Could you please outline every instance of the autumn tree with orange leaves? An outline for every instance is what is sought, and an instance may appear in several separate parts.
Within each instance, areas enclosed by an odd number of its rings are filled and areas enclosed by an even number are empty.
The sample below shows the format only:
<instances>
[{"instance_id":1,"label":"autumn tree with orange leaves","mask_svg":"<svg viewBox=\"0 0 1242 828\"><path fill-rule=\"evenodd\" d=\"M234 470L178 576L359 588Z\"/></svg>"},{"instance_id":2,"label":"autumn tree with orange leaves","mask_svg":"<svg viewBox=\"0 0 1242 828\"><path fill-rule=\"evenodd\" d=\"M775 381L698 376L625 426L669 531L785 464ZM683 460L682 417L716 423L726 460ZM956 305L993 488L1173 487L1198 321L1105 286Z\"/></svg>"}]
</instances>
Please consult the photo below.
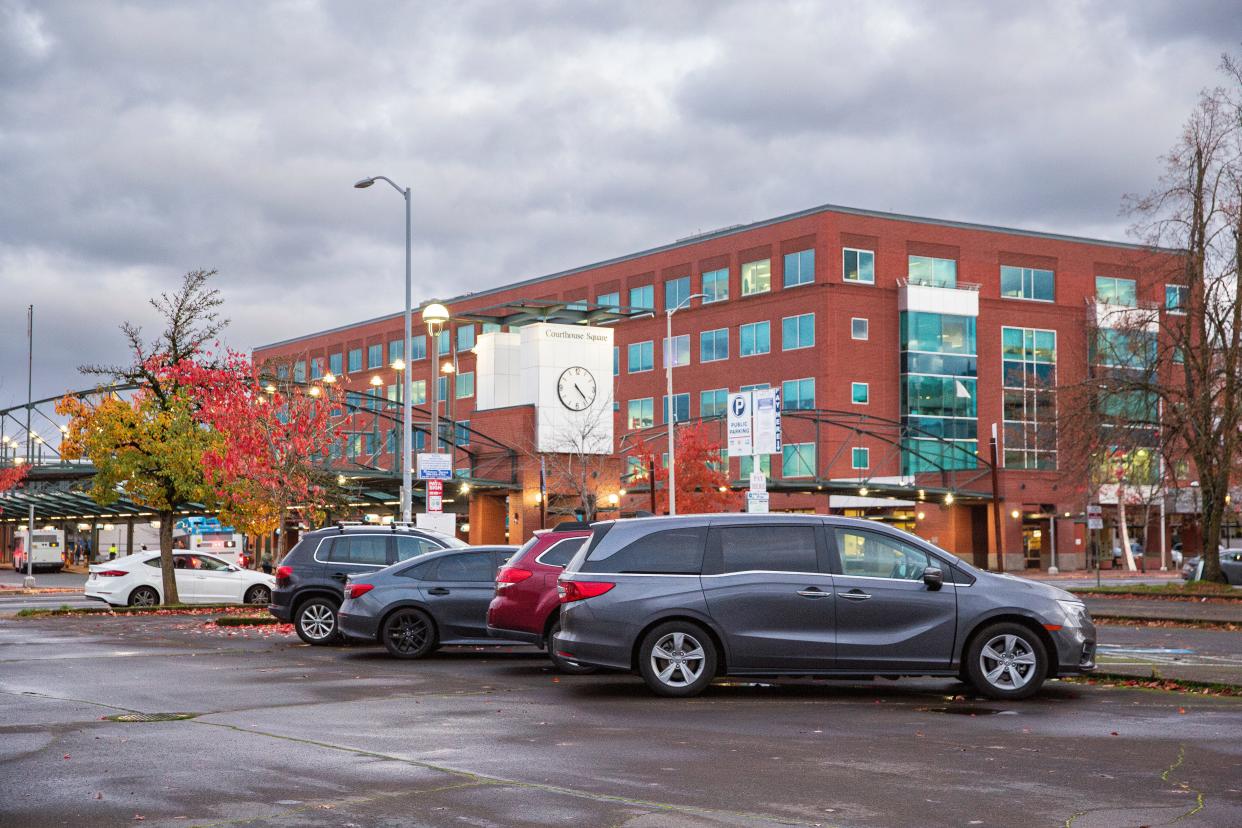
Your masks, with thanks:
<instances>
[{"instance_id":1,"label":"autumn tree with orange leaves","mask_svg":"<svg viewBox=\"0 0 1242 828\"><path fill-rule=\"evenodd\" d=\"M726 461L722 458L720 442L712 438L708 429L701 422L691 426L679 427L676 442L676 464L677 505L679 514L689 514L734 511L740 509L741 493L730 490ZM655 466L656 503L657 513L668 512L667 469L660 463L659 444L646 443L644 452L638 454L645 470ZM635 478L641 481L650 476L650 472L644 477Z\"/></svg>"}]
</instances>

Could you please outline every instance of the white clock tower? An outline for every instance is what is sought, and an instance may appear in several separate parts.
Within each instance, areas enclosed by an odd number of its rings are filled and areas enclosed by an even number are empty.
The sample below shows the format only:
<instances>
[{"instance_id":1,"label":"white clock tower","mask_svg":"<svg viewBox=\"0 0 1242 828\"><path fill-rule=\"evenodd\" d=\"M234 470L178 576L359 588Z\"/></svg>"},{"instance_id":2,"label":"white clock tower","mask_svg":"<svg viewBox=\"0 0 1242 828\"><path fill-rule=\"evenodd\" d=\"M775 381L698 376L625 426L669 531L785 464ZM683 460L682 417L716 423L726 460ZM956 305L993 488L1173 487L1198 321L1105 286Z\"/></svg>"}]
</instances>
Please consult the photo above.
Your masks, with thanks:
<instances>
[{"instance_id":1,"label":"white clock tower","mask_svg":"<svg viewBox=\"0 0 1242 828\"><path fill-rule=\"evenodd\" d=\"M535 405L537 427L536 450L542 452L613 454L613 329L606 327L537 323L512 331L481 334L476 342L476 410L485 410L520 405Z\"/></svg>"}]
</instances>

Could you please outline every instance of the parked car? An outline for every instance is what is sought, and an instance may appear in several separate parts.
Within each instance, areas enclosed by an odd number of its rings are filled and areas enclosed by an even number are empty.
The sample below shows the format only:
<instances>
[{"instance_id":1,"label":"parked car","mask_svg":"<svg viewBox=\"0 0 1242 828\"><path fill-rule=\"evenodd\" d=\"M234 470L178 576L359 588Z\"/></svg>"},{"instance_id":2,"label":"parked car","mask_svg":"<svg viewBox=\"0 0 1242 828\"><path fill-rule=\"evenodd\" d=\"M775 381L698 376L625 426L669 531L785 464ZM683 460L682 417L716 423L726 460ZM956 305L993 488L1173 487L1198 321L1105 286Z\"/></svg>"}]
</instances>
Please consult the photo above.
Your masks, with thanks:
<instances>
[{"instance_id":1,"label":"parked car","mask_svg":"<svg viewBox=\"0 0 1242 828\"><path fill-rule=\"evenodd\" d=\"M496 577L495 592L487 611L487 627L490 634L504 639L524 641L546 649L556 669L569 673L592 673L595 668L576 664L558 656L548 644L559 629L560 603L557 587L557 580L564 566L592 535L589 525L577 522L565 522L550 530L540 530L501 568Z\"/></svg>"},{"instance_id":2,"label":"parked car","mask_svg":"<svg viewBox=\"0 0 1242 828\"><path fill-rule=\"evenodd\" d=\"M179 601L186 604L203 603L239 603L266 605L270 602L275 579L270 575L240 568L216 557L200 553L175 553L173 557L175 579ZM156 552L135 554L89 567L84 593L85 597L103 601L114 606L154 606L164 602L160 555Z\"/></svg>"},{"instance_id":3,"label":"parked car","mask_svg":"<svg viewBox=\"0 0 1242 828\"><path fill-rule=\"evenodd\" d=\"M438 533L398 524L387 526L372 524L342 524L305 533L277 567L269 612L279 620L293 623L297 633L304 642L314 645L336 644L342 640L338 627L337 612L344 598L344 586L348 576L373 573L390 565L445 548L463 548L468 546L460 540Z\"/></svg>"},{"instance_id":4,"label":"parked car","mask_svg":"<svg viewBox=\"0 0 1242 828\"><path fill-rule=\"evenodd\" d=\"M1242 547L1222 548L1219 553L1220 566L1227 583L1237 586L1242 586ZM1182 568L1183 579L1189 581L1202 579L1202 556L1194 556L1187 559Z\"/></svg>"},{"instance_id":5,"label":"parked car","mask_svg":"<svg viewBox=\"0 0 1242 828\"><path fill-rule=\"evenodd\" d=\"M568 563L559 579L562 600L561 629L552 642L559 656L580 663L639 672L653 692L667 696L696 696L718 675L959 676L993 699L1020 699L1035 694L1047 677L1093 671L1096 633L1083 602L1066 591L1038 582L981 571L914 535L869 521L814 515L698 515L595 523L592 540Z\"/></svg>"},{"instance_id":6,"label":"parked car","mask_svg":"<svg viewBox=\"0 0 1242 828\"><path fill-rule=\"evenodd\" d=\"M510 546L480 546L463 549L456 548L432 552L376 572L351 576L347 581L338 617L341 631L347 638L379 641L394 657L410 659L424 657L442 645L463 644L521 644L489 636L486 620L488 605L493 594L497 569L506 562L517 548Z\"/></svg>"}]
</instances>

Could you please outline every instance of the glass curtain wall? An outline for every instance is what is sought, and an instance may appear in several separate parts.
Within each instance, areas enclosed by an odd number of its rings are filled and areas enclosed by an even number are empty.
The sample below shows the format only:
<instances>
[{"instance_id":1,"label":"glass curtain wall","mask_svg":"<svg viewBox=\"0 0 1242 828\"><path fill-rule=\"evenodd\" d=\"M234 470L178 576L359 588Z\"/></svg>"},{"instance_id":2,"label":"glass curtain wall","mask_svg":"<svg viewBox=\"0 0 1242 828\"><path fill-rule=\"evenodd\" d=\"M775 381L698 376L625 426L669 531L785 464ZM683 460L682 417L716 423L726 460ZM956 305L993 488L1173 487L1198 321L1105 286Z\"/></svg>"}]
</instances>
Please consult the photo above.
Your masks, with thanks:
<instances>
[{"instance_id":1,"label":"glass curtain wall","mask_svg":"<svg viewBox=\"0 0 1242 828\"><path fill-rule=\"evenodd\" d=\"M976 321L974 317L915 311L904 311L900 313L902 418L902 474L976 467L977 435L977 364Z\"/></svg>"}]
</instances>

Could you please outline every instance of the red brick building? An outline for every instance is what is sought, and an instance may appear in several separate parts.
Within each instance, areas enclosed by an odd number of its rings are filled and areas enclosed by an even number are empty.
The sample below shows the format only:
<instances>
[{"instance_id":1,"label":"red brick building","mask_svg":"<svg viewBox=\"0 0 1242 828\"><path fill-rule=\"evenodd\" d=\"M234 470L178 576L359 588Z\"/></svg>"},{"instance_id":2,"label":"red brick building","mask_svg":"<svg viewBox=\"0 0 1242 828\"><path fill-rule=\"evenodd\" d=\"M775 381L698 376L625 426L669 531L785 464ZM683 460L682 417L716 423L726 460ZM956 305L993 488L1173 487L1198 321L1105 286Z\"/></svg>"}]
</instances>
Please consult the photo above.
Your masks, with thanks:
<instances>
[{"instance_id":1,"label":"red brick building","mask_svg":"<svg viewBox=\"0 0 1242 828\"><path fill-rule=\"evenodd\" d=\"M998 428L1005 568L1048 567L1055 543L1060 568L1082 566L1085 551L1080 526L1086 492L1056 472L1055 399L1048 387L1081 379L1088 369L1087 318L1094 303L1165 305L1166 287L1140 277L1148 251L1130 244L829 206L753 223L719 230L610 260L444 300L455 317L440 361L456 361L456 373L442 380L441 412L500 444L515 446L531 428L529 410L474 411L472 346L484 325L455 319L521 300L547 300L578 307L652 308L653 314L615 322L614 430L621 448L631 445L635 432L658 433L665 423L664 311L692 294L707 294L673 315L674 397L678 420L705 418L716 428L726 392L766 385L783 389L784 451L770 459L772 510L832 510L893 521L981 564L995 544L987 462L992 424ZM293 364L295 377L315 383L329 370L356 393L378 388L395 405L401 379L391 364L401 353L401 313L396 313L259 347L254 357ZM518 462L508 490L470 490L471 538L518 542L539 525L531 463ZM340 461L392 469L395 435L363 422ZM415 404L424 406L436 361L416 313L414 358ZM751 461L729 458L729 476L743 488ZM619 492L621 508L644 508L645 495ZM475 481L497 479L476 468L462 471Z\"/></svg>"}]
</instances>

